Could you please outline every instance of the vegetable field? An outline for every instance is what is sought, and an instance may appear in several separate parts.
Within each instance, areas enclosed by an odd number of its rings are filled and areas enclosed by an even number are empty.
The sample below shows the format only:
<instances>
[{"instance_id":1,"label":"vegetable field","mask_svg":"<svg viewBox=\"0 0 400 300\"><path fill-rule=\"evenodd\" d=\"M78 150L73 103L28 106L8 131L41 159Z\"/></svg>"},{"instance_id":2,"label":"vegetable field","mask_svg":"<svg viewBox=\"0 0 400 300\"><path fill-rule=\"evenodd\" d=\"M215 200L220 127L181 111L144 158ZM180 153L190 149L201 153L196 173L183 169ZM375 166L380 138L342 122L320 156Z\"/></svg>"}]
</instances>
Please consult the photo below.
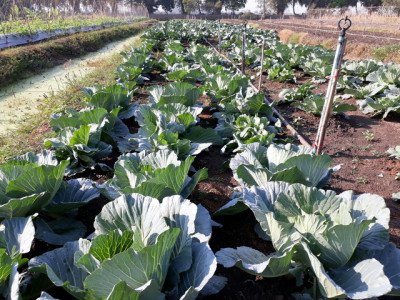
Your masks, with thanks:
<instances>
[{"instance_id":1,"label":"vegetable field","mask_svg":"<svg viewBox=\"0 0 400 300\"><path fill-rule=\"evenodd\" d=\"M0 288L4 299L270 299L374 298L385 295L400 296L400 205L391 199L400 199L400 124L400 66L368 60L344 62L326 142L326 153L317 156L312 148L301 145L274 113L269 101L308 139L313 140L323 104L327 78L330 74L334 52L325 48L281 43L273 31L250 28L246 30L245 75L238 69L242 64L242 26L212 22L171 21L153 26L144 33L142 46L123 53L124 62L117 68L115 85L85 87L86 107L79 111L71 109L53 115L49 123L56 136L44 141L46 149L39 154L28 153L0 165ZM262 69L261 93L255 89ZM266 46L263 60L260 45L265 41Z\"/></svg>"}]
</instances>

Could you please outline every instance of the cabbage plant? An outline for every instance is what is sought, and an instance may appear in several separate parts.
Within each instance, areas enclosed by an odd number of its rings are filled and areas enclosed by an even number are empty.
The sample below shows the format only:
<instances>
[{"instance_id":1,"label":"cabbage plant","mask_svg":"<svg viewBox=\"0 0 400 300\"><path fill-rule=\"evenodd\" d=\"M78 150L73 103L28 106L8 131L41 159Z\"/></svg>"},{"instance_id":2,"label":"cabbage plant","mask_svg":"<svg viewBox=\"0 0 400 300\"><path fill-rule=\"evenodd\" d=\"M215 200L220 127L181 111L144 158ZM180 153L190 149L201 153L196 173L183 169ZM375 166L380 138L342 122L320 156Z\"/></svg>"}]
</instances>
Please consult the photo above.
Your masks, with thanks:
<instances>
[{"instance_id":1,"label":"cabbage plant","mask_svg":"<svg viewBox=\"0 0 400 300\"><path fill-rule=\"evenodd\" d=\"M324 95L320 94L311 94L310 96L306 97L300 102L295 102L291 103L291 106L294 106L301 110L317 115L321 115L325 101ZM351 104L339 102L336 97L333 102L332 107L332 113L337 114L343 113L349 111L356 111L357 107Z\"/></svg>"},{"instance_id":2,"label":"cabbage plant","mask_svg":"<svg viewBox=\"0 0 400 300\"><path fill-rule=\"evenodd\" d=\"M256 115L254 116L244 114L237 117L236 119L234 115L221 116L215 131L228 142L222 149L223 152L238 151L247 145L259 141L263 145L267 145L272 144L275 139L275 134L278 133L278 129L272 124L268 118ZM280 128L279 123L278 124L278 128Z\"/></svg>"},{"instance_id":3,"label":"cabbage plant","mask_svg":"<svg viewBox=\"0 0 400 300\"><path fill-rule=\"evenodd\" d=\"M202 111L202 107L192 107L177 103L158 105L154 104L150 105L141 105L135 113L136 120L141 127L137 133L129 140L137 144L136 151L143 151L152 152L164 149L169 149L175 151L181 159L188 156L197 154L214 144L221 144L223 139L211 128L206 129L199 126L195 126L199 120L197 116Z\"/></svg>"},{"instance_id":4,"label":"cabbage plant","mask_svg":"<svg viewBox=\"0 0 400 300\"><path fill-rule=\"evenodd\" d=\"M194 157L189 156L185 161L180 161L175 152L168 150L162 150L151 153L142 152L138 153L132 153L120 156L114 167L115 170L114 177L104 185L99 187L108 198L113 199L117 197L121 194L138 193L160 199L164 197L178 194L185 198L188 197L199 181L208 178L207 169L202 169L198 171L191 177L188 176Z\"/></svg>"},{"instance_id":5,"label":"cabbage plant","mask_svg":"<svg viewBox=\"0 0 400 300\"><path fill-rule=\"evenodd\" d=\"M383 198L370 194L355 195L351 190L338 195L334 192L321 190L299 184L288 185L276 183L269 183L261 187L244 188L244 202L253 212L264 234L269 237L276 251L268 256L252 248L244 247L222 249L216 253L218 262L227 267L236 266L252 274L268 277L273 277L291 273L297 277L298 282L302 283L304 273L314 277L317 290L313 294L314 298L325 297L329 298L346 297L353 299L360 299L380 296L385 294L400 295L400 250L388 243L389 235L388 231L390 214Z\"/></svg>"},{"instance_id":6,"label":"cabbage plant","mask_svg":"<svg viewBox=\"0 0 400 300\"><path fill-rule=\"evenodd\" d=\"M18 287L20 279L20 275L18 271L18 268L24 265L29 260L21 257L24 254L30 252L35 233L35 228L32 221L32 217L30 216L25 218L15 217L0 223L0 289L2 296L6 299L18 299L19 289Z\"/></svg>"},{"instance_id":7,"label":"cabbage plant","mask_svg":"<svg viewBox=\"0 0 400 300\"><path fill-rule=\"evenodd\" d=\"M400 65L394 64L387 64L375 71L370 73L366 76L366 81L377 83L378 83L385 86L393 85L400 86Z\"/></svg>"},{"instance_id":8,"label":"cabbage plant","mask_svg":"<svg viewBox=\"0 0 400 300\"><path fill-rule=\"evenodd\" d=\"M104 206L101 213L95 218L95 232L92 241L84 240L68 243L64 246L29 260L30 271L45 273L54 284L63 288L78 299L164 299L167 295L168 299L193 299L200 294L206 294L212 291L216 292L223 287L224 279L212 276L216 269L216 259L208 244L211 234L211 219L208 213L202 206L198 206L179 196L166 197L160 202L156 199L138 194L122 196ZM212 290L206 285L212 284Z\"/></svg>"},{"instance_id":9,"label":"cabbage plant","mask_svg":"<svg viewBox=\"0 0 400 300\"><path fill-rule=\"evenodd\" d=\"M381 95L374 97L367 97L361 100L357 100L357 104L358 104L361 111L365 114L372 114L372 116L382 115L382 119L385 119L389 114L393 112L399 114L400 112L400 94L389 94L387 95Z\"/></svg>"},{"instance_id":10,"label":"cabbage plant","mask_svg":"<svg viewBox=\"0 0 400 300\"><path fill-rule=\"evenodd\" d=\"M230 162L230 168L232 169L234 178L241 184L247 186L262 185L270 181L283 181L291 183L301 183L310 186L321 187L325 185L330 177L332 170L330 166L333 162L329 155L325 154L317 156L313 154L313 149L303 146L298 146L291 144L282 145L272 144L267 147L262 146L260 143L252 143L244 147L242 152L235 155Z\"/></svg>"},{"instance_id":11,"label":"cabbage plant","mask_svg":"<svg viewBox=\"0 0 400 300\"><path fill-rule=\"evenodd\" d=\"M166 86L154 86L148 89L150 95L149 99L150 103L154 103L158 105L173 103L180 103L187 106L195 106L197 103L197 101L203 93L203 89L197 87L185 82L181 82L177 83L172 83Z\"/></svg>"},{"instance_id":12,"label":"cabbage plant","mask_svg":"<svg viewBox=\"0 0 400 300\"><path fill-rule=\"evenodd\" d=\"M342 71L346 74L355 76L361 79L361 80L365 80L365 77L369 74L373 72L378 70L380 66L381 65L374 60L350 60L352 61L347 61L342 64Z\"/></svg>"},{"instance_id":13,"label":"cabbage plant","mask_svg":"<svg viewBox=\"0 0 400 300\"><path fill-rule=\"evenodd\" d=\"M49 204L62 184L65 171L69 161L63 161L57 165L40 165L35 162L33 163L22 159L20 160L12 160L0 166L0 220L15 217L25 217L40 211Z\"/></svg>"},{"instance_id":14,"label":"cabbage plant","mask_svg":"<svg viewBox=\"0 0 400 300\"><path fill-rule=\"evenodd\" d=\"M190 66L186 63L178 63L174 65L170 68L169 72L163 75L168 81L185 82L192 83L201 82L205 79L204 78L202 71L199 70L199 66L194 65Z\"/></svg>"},{"instance_id":15,"label":"cabbage plant","mask_svg":"<svg viewBox=\"0 0 400 300\"><path fill-rule=\"evenodd\" d=\"M395 158L400 159L400 145L396 146L392 148L389 148L386 152L390 154L390 156Z\"/></svg>"},{"instance_id":16,"label":"cabbage plant","mask_svg":"<svg viewBox=\"0 0 400 300\"><path fill-rule=\"evenodd\" d=\"M240 75L222 74L218 74L213 77L208 78L205 84L207 94L211 99L214 102L218 103L222 100L228 101L232 99L238 93L242 94L246 92L249 86L250 80L248 77L243 77Z\"/></svg>"}]
</instances>

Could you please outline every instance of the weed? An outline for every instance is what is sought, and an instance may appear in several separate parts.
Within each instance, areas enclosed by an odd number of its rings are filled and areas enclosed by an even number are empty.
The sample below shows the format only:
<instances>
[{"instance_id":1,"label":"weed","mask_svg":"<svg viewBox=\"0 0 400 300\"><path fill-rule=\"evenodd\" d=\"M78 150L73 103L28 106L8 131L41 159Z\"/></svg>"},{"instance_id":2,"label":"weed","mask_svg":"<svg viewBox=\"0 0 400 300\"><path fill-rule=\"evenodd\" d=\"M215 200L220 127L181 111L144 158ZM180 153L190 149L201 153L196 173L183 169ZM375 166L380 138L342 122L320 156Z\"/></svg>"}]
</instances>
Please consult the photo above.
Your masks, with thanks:
<instances>
[{"instance_id":1,"label":"weed","mask_svg":"<svg viewBox=\"0 0 400 300\"><path fill-rule=\"evenodd\" d=\"M400 51L400 44L396 44L394 45L387 45L380 47L375 47L371 48L371 50L373 57L374 58L379 61L395 60L396 56Z\"/></svg>"},{"instance_id":2,"label":"weed","mask_svg":"<svg viewBox=\"0 0 400 300\"><path fill-rule=\"evenodd\" d=\"M375 140L375 138L374 133L368 130L367 130L363 132L362 133L362 134L367 141L371 141L371 142Z\"/></svg>"},{"instance_id":3,"label":"weed","mask_svg":"<svg viewBox=\"0 0 400 300\"><path fill-rule=\"evenodd\" d=\"M300 33L294 33L289 37L288 42L289 43L298 43L298 41L301 35Z\"/></svg>"},{"instance_id":4,"label":"weed","mask_svg":"<svg viewBox=\"0 0 400 300\"><path fill-rule=\"evenodd\" d=\"M366 151L373 146L371 144L367 144L366 146L361 147L362 152L363 151Z\"/></svg>"},{"instance_id":5,"label":"weed","mask_svg":"<svg viewBox=\"0 0 400 300\"><path fill-rule=\"evenodd\" d=\"M381 152L376 150L372 150L371 153L372 155L376 156L380 156L381 154Z\"/></svg>"},{"instance_id":6,"label":"weed","mask_svg":"<svg viewBox=\"0 0 400 300\"><path fill-rule=\"evenodd\" d=\"M399 180L400 178L400 172L397 172L395 176L395 180Z\"/></svg>"},{"instance_id":7,"label":"weed","mask_svg":"<svg viewBox=\"0 0 400 300\"><path fill-rule=\"evenodd\" d=\"M366 176L360 176L362 177L357 177L356 179L357 183L361 183L366 184L369 182Z\"/></svg>"},{"instance_id":8,"label":"weed","mask_svg":"<svg viewBox=\"0 0 400 300\"><path fill-rule=\"evenodd\" d=\"M295 117L292 122L293 125L296 126L300 126L304 125L304 120L303 118L299 116L300 117Z\"/></svg>"},{"instance_id":9,"label":"weed","mask_svg":"<svg viewBox=\"0 0 400 300\"><path fill-rule=\"evenodd\" d=\"M351 162L353 164L354 164L358 165L360 161L358 156L354 156Z\"/></svg>"}]
</instances>

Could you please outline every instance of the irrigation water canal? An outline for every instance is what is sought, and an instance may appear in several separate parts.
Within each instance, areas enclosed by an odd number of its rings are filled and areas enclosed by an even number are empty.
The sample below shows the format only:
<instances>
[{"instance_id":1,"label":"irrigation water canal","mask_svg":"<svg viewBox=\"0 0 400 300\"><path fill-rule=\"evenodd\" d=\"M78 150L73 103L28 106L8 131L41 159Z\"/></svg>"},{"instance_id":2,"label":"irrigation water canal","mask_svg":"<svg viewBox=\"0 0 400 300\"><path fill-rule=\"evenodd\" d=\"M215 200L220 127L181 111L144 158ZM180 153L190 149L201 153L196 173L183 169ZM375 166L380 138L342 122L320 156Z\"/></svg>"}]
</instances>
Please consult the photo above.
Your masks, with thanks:
<instances>
[{"instance_id":1,"label":"irrigation water canal","mask_svg":"<svg viewBox=\"0 0 400 300\"><path fill-rule=\"evenodd\" d=\"M95 62L106 59L131 47L140 39L140 34L120 41L111 43L96 52L91 53L76 59L74 59L63 65L57 66L43 73L10 85L0 90L0 136L12 136L18 125L24 122L29 122L30 117L38 112L38 106L43 99L49 95L56 94L60 91L65 90L72 81L78 80L83 78L92 72L96 65Z\"/></svg>"}]
</instances>

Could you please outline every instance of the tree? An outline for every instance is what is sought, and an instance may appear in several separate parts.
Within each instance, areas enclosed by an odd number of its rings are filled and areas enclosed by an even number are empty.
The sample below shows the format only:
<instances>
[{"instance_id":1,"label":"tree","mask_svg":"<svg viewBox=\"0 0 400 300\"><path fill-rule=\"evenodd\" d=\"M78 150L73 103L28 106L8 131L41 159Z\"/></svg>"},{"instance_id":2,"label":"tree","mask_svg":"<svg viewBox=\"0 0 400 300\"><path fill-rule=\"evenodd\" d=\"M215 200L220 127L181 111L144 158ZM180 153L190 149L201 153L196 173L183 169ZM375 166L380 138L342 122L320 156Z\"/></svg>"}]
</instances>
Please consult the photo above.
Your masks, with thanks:
<instances>
[{"instance_id":1,"label":"tree","mask_svg":"<svg viewBox=\"0 0 400 300\"><path fill-rule=\"evenodd\" d=\"M270 0L270 5L273 10L279 15L282 15L287 7L291 0Z\"/></svg>"},{"instance_id":2,"label":"tree","mask_svg":"<svg viewBox=\"0 0 400 300\"><path fill-rule=\"evenodd\" d=\"M382 0L383 5L388 6L395 6L399 7L400 5L400 0Z\"/></svg>"},{"instance_id":3,"label":"tree","mask_svg":"<svg viewBox=\"0 0 400 300\"><path fill-rule=\"evenodd\" d=\"M226 10L230 10L232 13L232 14L236 11L244 7L245 7L247 0L222 0L223 2L223 6L224 6Z\"/></svg>"},{"instance_id":4,"label":"tree","mask_svg":"<svg viewBox=\"0 0 400 300\"><path fill-rule=\"evenodd\" d=\"M189 14L194 12L197 11L201 14L202 13L203 5L203 1L201 0L183 0L183 4L184 6L185 12L189 13Z\"/></svg>"},{"instance_id":5,"label":"tree","mask_svg":"<svg viewBox=\"0 0 400 300\"><path fill-rule=\"evenodd\" d=\"M174 0L158 0L157 3L157 5L161 5L162 9L167 12L171 12L174 8L175 7L175 3Z\"/></svg>"},{"instance_id":6,"label":"tree","mask_svg":"<svg viewBox=\"0 0 400 300\"><path fill-rule=\"evenodd\" d=\"M206 0L204 4L204 9L208 12L212 14L221 14L223 4L221 0Z\"/></svg>"},{"instance_id":7,"label":"tree","mask_svg":"<svg viewBox=\"0 0 400 300\"><path fill-rule=\"evenodd\" d=\"M258 7L261 11L261 12L264 17L267 13L271 13L271 7L270 0L257 0L258 6Z\"/></svg>"},{"instance_id":8,"label":"tree","mask_svg":"<svg viewBox=\"0 0 400 300\"><path fill-rule=\"evenodd\" d=\"M360 0L361 4L365 7L377 6L381 6L382 4L382 0Z\"/></svg>"},{"instance_id":9,"label":"tree","mask_svg":"<svg viewBox=\"0 0 400 300\"><path fill-rule=\"evenodd\" d=\"M182 14L186 14L187 13L185 9L185 7L183 1L184 0L175 0L176 2L176 7L177 5L180 9Z\"/></svg>"}]
</instances>

